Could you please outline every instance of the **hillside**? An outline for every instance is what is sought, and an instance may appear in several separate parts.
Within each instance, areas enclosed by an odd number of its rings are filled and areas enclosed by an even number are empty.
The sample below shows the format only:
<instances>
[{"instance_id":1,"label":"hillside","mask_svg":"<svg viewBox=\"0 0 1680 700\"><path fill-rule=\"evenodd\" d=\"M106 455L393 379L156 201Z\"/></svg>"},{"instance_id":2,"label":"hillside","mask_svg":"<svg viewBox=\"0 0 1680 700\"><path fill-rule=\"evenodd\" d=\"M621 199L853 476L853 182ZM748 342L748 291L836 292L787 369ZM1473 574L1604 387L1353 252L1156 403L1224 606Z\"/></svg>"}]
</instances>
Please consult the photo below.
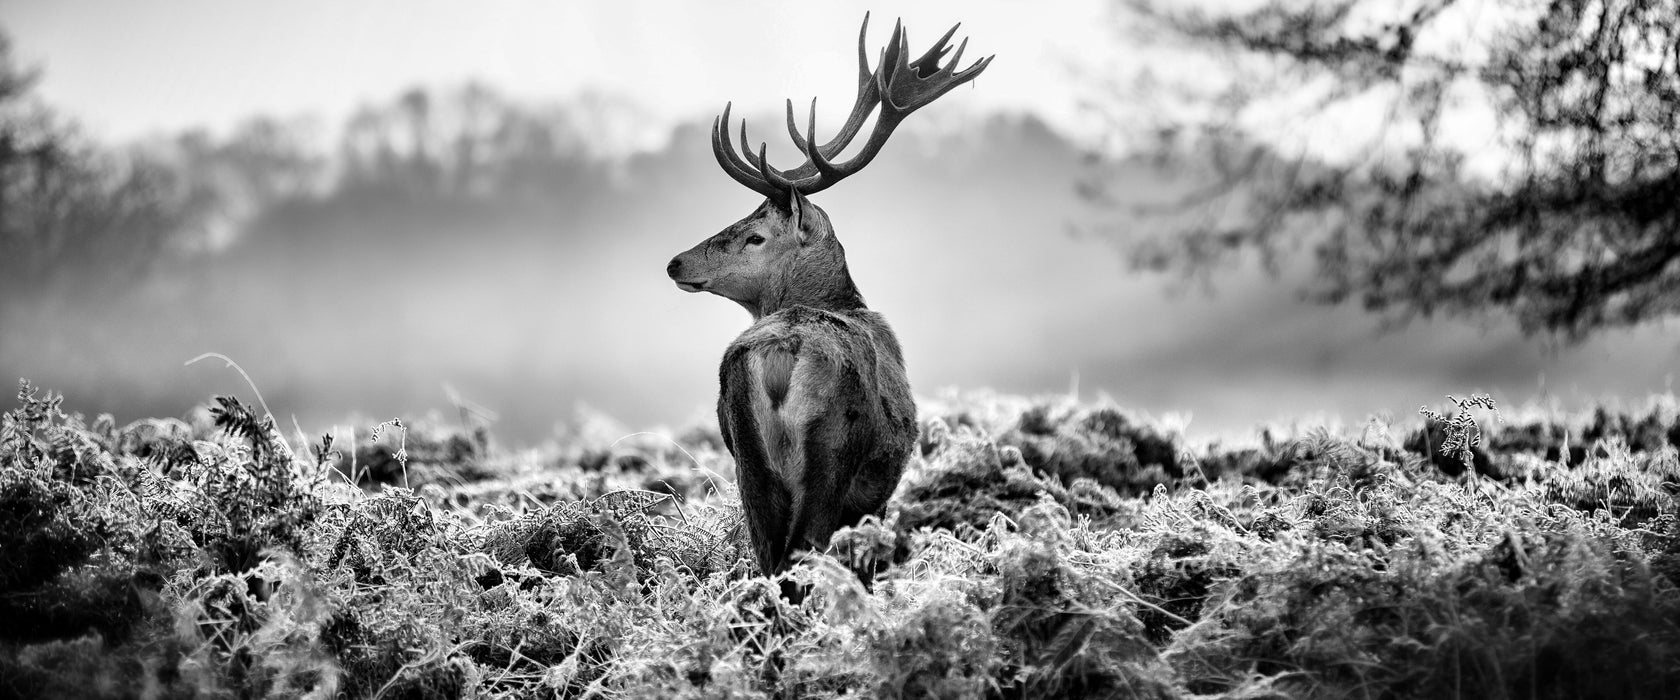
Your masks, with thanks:
<instances>
[{"instance_id":1,"label":"hillside","mask_svg":"<svg viewBox=\"0 0 1680 700\"><path fill-rule=\"evenodd\" d=\"M1680 461L1680 417L1670 396L1631 413L1470 412L1487 437L1465 462L1442 452L1453 431L1371 422L1352 434L1267 432L1257 448L1197 446L1119 407L981 394L926 402L919 452L885 519L842 532L832 556L815 556L795 571L813 594L792 606L745 562L728 458L714 429L700 426L671 437L582 430L538 450L506 450L466 411L460 425L382 424L333 438L278 433L259 411L226 396L182 419L116 420L65 414L60 397L25 386L0 425L0 608L0 694L19 697L843 697L1662 697L1680 684ZM861 587L854 571L874 572L873 590Z\"/></svg>"}]
</instances>

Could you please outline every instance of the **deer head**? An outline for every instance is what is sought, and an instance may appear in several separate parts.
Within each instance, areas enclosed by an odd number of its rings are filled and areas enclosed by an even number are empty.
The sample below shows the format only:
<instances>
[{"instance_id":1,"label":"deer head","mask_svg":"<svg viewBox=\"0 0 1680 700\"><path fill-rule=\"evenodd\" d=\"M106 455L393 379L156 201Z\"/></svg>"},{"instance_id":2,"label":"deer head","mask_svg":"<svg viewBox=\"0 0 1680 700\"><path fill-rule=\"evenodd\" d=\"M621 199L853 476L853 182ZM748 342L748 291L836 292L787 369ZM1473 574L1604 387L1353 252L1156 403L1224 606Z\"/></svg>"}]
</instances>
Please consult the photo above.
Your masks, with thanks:
<instances>
[{"instance_id":1,"label":"deer head","mask_svg":"<svg viewBox=\"0 0 1680 700\"><path fill-rule=\"evenodd\" d=\"M959 25L951 28L922 56L910 61L906 32L899 22L871 72L865 51L868 20L867 13L858 40L859 88L851 113L834 138L818 146L815 98L811 102L805 134L799 132L791 99L786 102L787 131L795 146L805 155L805 163L784 172L768 163L764 141L755 154L751 151L744 118L739 131L743 149L739 153L729 137L731 103L713 125L712 144L719 166L737 182L767 198L754 212L673 259L666 269L679 288L689 292L711 292L740 303L757 318L794 304L833 309L858 308L864 306L846 268L844 253L825 213L806 198L863 169L879 152L893 131L909 114L980 74L993 59L989 56L957 72L968 40L964 39L947 65L940 64ZM878 105L880 110L866 143L850 160L836 162Z\"/></svg>"}]
</instances>

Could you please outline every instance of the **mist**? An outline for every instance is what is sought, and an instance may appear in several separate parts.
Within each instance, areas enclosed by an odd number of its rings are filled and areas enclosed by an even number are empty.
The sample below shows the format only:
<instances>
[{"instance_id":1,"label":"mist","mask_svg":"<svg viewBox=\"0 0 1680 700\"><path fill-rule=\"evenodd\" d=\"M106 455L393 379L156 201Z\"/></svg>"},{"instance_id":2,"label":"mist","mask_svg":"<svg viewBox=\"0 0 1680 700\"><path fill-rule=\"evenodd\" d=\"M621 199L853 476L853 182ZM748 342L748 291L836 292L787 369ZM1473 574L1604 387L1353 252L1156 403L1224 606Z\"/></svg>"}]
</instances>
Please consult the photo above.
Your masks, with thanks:
<instances>
[{"instance_id":1,"label":"mist","mask_svg":"<svg viewBox=\"0 0 1680 700\"><path fill-rule=\"evenodd\" d=\"M115 294L12 293L0 312L0 372L66 393L84 410L133 417L182 414L217 393L250 396L252 387L219 360L184 364L207 352L236 360L282 422L309 428L433 414L456 421L462 399L495 412L497 434L515 443L533 443L589 416L608 416L625 429L670 429L709 421L721 351L751 320L743 309L717 296L683 294L663 274L666 260L757 207L758 196L728 180L713 161L706 124L678 125L657 149L606 157L563 142L539 157L487 156L495 169L445 169L421 153L321 157L338 163L332 183L248 203L213 246L160 259L139 282ZM1265 420L1319 414L1357 423L1369 415L1402 416L1449 393L1490 392L1505 403L1548 402L1571 406L1668 389L1677 350L1661 324L1565 347L1526 340L1509 324L1436 319L1388 330L1356 308L1319 306L1299 299L1309 269L1288 266L1275 279L1249 264L1218 277L1210 287L1137 271L1110 238L1081 233L1107 215L1076 195L1083 148L1031 115L999 115L939 129L905 129L868 172L813 200L830 214L867 302L891 321L903 341L913 385L922 397L984 389L1032 395L1108 396L1128 409L1176 417L1191 437L1243 437ZM1141 198L1171 179L1139 160L1121 183ZM595 102L557 105L543 114L571 125L601 122Z\"/></svg>"}]
</instances>

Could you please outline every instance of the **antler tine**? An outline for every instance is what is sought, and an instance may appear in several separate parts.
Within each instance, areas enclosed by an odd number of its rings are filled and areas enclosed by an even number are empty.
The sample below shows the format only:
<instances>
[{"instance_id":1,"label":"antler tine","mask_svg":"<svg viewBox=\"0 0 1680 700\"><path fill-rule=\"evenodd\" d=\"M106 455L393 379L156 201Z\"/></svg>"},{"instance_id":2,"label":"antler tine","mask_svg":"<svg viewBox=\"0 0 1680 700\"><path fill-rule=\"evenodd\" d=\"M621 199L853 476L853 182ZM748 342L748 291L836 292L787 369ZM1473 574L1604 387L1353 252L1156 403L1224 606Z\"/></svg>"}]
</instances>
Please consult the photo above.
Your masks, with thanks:
<instances>
[{"instance_id":1,"label":"antler tine","mask_svg":"<svg viewBox=\"0 0 1680 700\"><path fill-rule=\"evenodd\" d=\"M862 24L858 39L859 83L871 81L873 76L868 67L866 47L867 49L866 39L870 14L867 10Z\"/></svg>"},{"instance_id":2,"label":"antler tine","mask_svg":"<svg viewBox=\"0 0 1680 700\"><path fill-rule=\"evenodd\" d=\"M793 184L783 173L769 164L766 156L767 142L762 142L755 162L747 135L746 120L742 118L740 136L742 143L742 149L748 163L755 166L760 178L776 192L783 192Z\"/></svg>"},{"instance_id":3,"label":"antler tine","mask_svg":"<svg viewBox=\"0 0 1680 700\"><path fill-rule=\"evenodd\" d=\"M878 66L876 74L887 79L880 85L883 90L883 98L886 89L891 82L893 77L897 75L904 69L906 64L905 57L908 52L906 32L902 26L902 19L895 21L895 28L884 49L880 65Z\"/></svg>"},{"instance_id":4,"label":"antler tine","mask_svg":"<svg viewBox=\"0 0 1680 700\"><path fill-rule=\"evenodd\" d=\"M715 157L721 168L737 182L767 197L778 197L778 191L767 182L760 173L754 171L752 167L736 153L734 146L729 139L729 115L731 104L726 104L723 115L713 120L712 143Z\"/></svg>"},{"instance_id":5,"label":"antler tine","mask_svg":"<svg viewBox=\"0 0 1680 700\"><path fill-rule=\"evenodd\" d=\"M992 61L995 57L995 53L977 61L967 69L954 75L955 80L958 84L966 82L976 76L986 68Z\"/></svg>"},{"instance_id":6,"label":"antler tine","mask_svg":"<svg viewBox=\"0 0 1680 700\"><path fill-rule=\"evenodd\" d=\"M822 153L821 148L810 148L809 144L816 141L815 122L816 113L815 109L816 99L813 99L808 119L808 138L806 152L808 160L822 178L836 180L844 176L835 167L826 155Z\"/></svg>"},{"instance_id":7,"label":"antler tine","mask_svg":"<svg viewBox=\"0 0 1680 700\"><path fill-rule=\"evenodd\" d=\"M750 164L752 163L750 143L747 133L747 126L746 119L743 117L740 123L740 145L741 153L746 156L745 160ZM758 168L759 173L762 174L762 169Z\"/></svg>"},{"instance_id":8,"label":"antler tine","mask_svg":"<svg viewBox=\"0 0 1680 700\"><path fill-rule=\"evenodd\" d=\"M804 152L807 150L806 140L798 131L792 105L791 98L785 98L786 124L790 138L798 149L799 151ZM813 111L816 98L813 98Z\"/></svg>"},{"instance_id":9,"label":"antler tine","mask_svg":"<svg viewBox=\"0 0 1680 700\"><path fill-rule=\"evenodd\" d=\"M787 99L785 105L787 130L791 139L799 151L807 156L806 162L792 171L788 171L790 175L807 170L814 166L815 161L811 155L811 143L815 141L814 122L817 98L813 97L810 106L810 124L807 130L808 136L799 132L793 111L791 99ZM821 156L821 148L818 148L818 155Z\"/></svg>"},{"instance_id":10,"label":"antler tine","mask_svg":"<svg viewBox=\"0 0 1680 700\"><path fill-rule=\"evenodd\" d=\"M964 52L969 39L965 37L959 45L951 61L945 66L940 69L940 72L951 76L960 64Z\"/></svg>"},{"instance_id":11,"label":"antler tine","mask_svg":"<svg viewBox=\"0 0 1680 700\"><path fill-rule=\"evenodd\" d=\"M916 69L917 77L925 77L929 74L939 69L938 63L950 49L948 42L960 26L960 22L948 30L930 49L919 58L909 64ZM966 44L966 37L963 42Z\"/></svg>"},{"instance_id":12,"label":"antler tine","mask_svg":"<svg viewBox=\"0 0 1680 700\"><path fill-rule=\"evenodd\" d=\"M790 189L797 189L797 183L789 179L789 177L769 164L766 157L767 143L761 142L758 157L758 165L766 180L779 192L784 193Z\"/></svg>"},{"instance_id":13,"label":"antler tine","mask_svg":"<svg viewBox=\"0 0 1680 700\"><path fill-rule=\"evenodd\" d=\"M720 118L714 121L714 150L720 159L727 157L729 163L744 174L751 177L757 177L758 173L738 154L729 136L731 103L727 103ZM744 135L744 119L743 121L743 137Z\"/></svg>"},{"instance_id":14,"label":"antler tine","mask_svg":"<svg viewBox=\"0 0 1680 700\"><path fill-rule=\"evenodd\" d=\"M852 110L845 123L832 140L820 148L829 159L835 156L853 140L870 113L879 102L881 92L876 87L876 74L882 64L878 63L875 71L870 70L867 58L867 32L870 13L866 12L858 38L858 89Z\"/></svg>"},{"instance_id":15,"label":"antler tine","mask_svg":"<svg viewBox=\"0 0 1680 700\"><path fill-rule=\"evenodd\" d=\"M890 91L890 83L896 72L888 62L894 54L892 48L884 47L880 53L880 62L879 67L875 74L876 89L880 93L882 110L883 115L891 108Z\"/></svg>"}]
</instances>

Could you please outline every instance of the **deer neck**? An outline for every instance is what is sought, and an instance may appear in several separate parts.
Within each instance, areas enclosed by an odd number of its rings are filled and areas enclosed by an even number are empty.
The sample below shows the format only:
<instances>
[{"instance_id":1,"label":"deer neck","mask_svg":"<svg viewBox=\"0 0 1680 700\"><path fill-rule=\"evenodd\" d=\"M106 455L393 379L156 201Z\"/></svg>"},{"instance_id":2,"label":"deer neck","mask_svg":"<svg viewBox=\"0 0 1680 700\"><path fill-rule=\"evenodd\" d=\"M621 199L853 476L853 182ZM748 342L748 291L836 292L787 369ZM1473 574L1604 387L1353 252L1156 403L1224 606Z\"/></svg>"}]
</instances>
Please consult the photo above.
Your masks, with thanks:
<instances>
[{"instance_id":1,"label":"deer neck","mask_svg":"<svg viewBox=\"0 0 1680 700\"><path fill-rule=\"evenodd\" d=\"M815 254L797 257L787 268L777 275L773 282L758 299L742 303L757 321L763 317L793 306L802 306L831 311L847 311L867 308L863 299L850 274L842 251L837 247L832 251L819 251Z\"/></svg>"}]
</instances>

